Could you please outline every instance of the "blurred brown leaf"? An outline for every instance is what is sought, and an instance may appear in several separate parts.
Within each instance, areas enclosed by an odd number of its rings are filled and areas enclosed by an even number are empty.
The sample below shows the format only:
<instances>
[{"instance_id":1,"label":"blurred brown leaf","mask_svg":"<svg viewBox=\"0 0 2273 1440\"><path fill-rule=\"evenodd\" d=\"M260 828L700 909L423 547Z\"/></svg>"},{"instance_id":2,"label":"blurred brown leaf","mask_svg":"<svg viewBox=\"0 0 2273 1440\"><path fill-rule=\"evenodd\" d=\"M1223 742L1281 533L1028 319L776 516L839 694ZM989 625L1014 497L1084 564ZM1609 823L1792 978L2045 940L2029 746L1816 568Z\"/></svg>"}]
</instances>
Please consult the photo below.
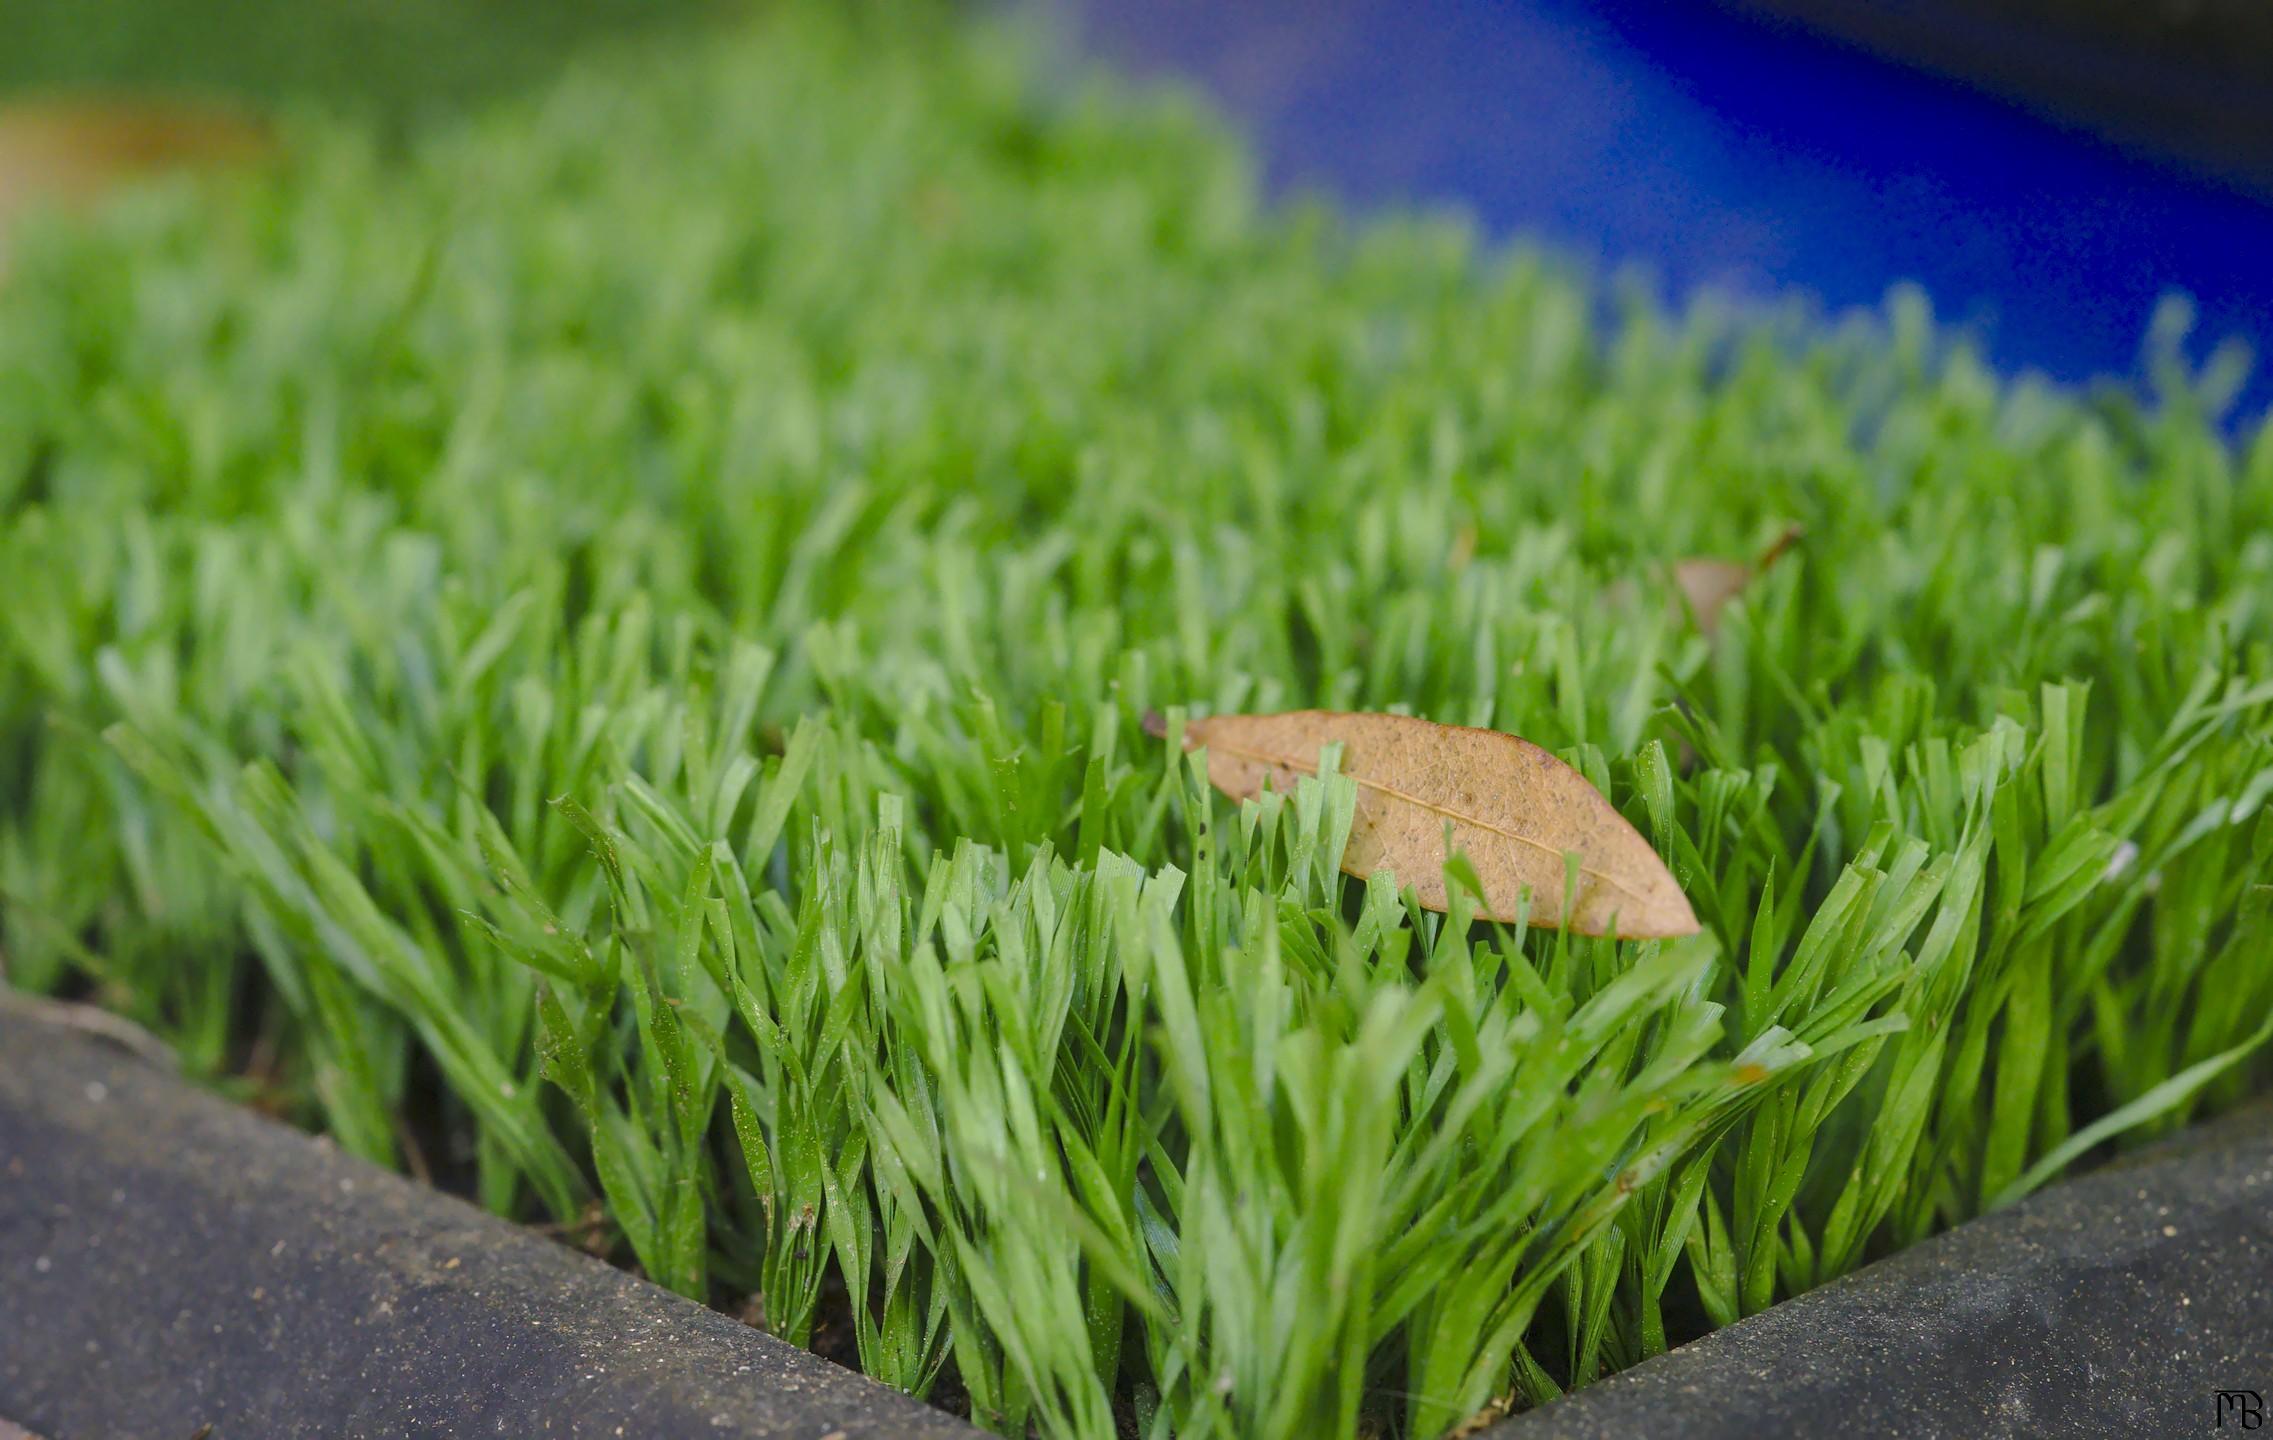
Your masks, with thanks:
<instances>
[{"instance_id":1,"label":"blurred brown leaf","mask_svg":"<svg viewBox=\"0 0 2273 1440\"><path fill-rule=\"evenodd\" d=\"M1671 576L1700 632L1709 639L1716 634L1723 609L1759 575L1767 572L1804 534L1800 525L1789 525L1757 560L1749 563L1710 557L1689 558L1674 563Z\"/></svg>"},{"instance_id":2,"label":"blurred brown leaf","mask_svg":"<svg viewBox=\"0 0 2273 1440\"><path fill-rule=\"evenodd\" d=\"M274 143L266 128L243 112L212 103L84 96L0 104L0 271L5 267L5 230L23 213L38 206L84 206L128 181L176 170L208 170L256 162L273 151Z\"/></svg>"}]
</instances>

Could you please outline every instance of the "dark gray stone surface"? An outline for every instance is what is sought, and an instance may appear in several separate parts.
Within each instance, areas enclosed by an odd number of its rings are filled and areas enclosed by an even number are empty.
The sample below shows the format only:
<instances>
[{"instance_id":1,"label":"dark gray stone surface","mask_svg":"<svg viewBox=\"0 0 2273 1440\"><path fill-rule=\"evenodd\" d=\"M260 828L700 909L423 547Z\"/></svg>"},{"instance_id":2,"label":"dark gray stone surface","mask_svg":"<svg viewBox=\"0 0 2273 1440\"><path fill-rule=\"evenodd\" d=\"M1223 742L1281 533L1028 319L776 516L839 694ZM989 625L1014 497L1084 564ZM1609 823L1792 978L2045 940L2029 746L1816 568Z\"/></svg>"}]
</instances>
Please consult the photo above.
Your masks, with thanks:
<instances>
[{"instance_id":1,"label":"dark gray stone surface","mask_svg":"<svg viewBox=\"0 0 2273 1440\"><path fill-rule=\"evenodd\" d=\"M825 1437L974 1435L961 1421L645 1282L194 1089L100 1041L14 1012L0 997L0 1415L50 1440L188 1440L210 1424L210 1440L303 1436Z\"/></svg>"},{"instance_id":2,"label":"dark gray stone surface","mask_svg":"<svg viewBox=\"0 0 2273 1440\"><path fill-rule=\"evenodd\" d=\"M2241 1435L2247 1400L2230 1398L2221 1430L2218 1391L2255 1391L2273 1435L2273 1109L2261 1104L2029 1198L1486 1432L1494 1440L1636 1436L1707 1440L1851 1434L1915 1437Z\"/></svg>"}]
</instances>

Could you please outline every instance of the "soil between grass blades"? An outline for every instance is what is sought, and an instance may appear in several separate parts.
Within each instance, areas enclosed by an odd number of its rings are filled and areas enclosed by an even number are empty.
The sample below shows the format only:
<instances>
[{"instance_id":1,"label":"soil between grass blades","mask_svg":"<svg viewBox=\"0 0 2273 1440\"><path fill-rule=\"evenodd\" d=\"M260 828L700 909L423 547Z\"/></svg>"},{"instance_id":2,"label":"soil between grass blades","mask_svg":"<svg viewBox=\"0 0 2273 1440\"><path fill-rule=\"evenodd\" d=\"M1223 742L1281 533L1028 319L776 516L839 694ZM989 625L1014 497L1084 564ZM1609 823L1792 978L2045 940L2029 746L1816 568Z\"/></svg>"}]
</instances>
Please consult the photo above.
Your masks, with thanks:
<instances>
[{"instance_id":1,"label":"soil between grass blades","mask_svg":"<svg viewBox=\"0 0 2273 1440\"><path fill-rule=\"evenodd\" d=\"M1974 1214L2111 1138L2164 1128L2263 1088L2267 898L2273 445L2219 439L2213 392L2166 346L2149 404L2002 384L1935 337L1915 301L1838 334L1630 309L1600 325L1588 283L1535 258L1485 256L1454 226L1260 209L1242 156L1188 108L1078 83L960 17L788 5L745 37L599 60L555 89L383 156L356 124L298 120L279 174L243 186L136 194L91 228L28 233L0 310L0 942L16 985L101 999L164 1033L190 1065L388 1165L424 1165L503 1213L574 1227L601 1201L616 1256L698 1298L763 1294L766 1323L805 1344L830 1284L843 1283L863 1369L916 1391L953 1381L1004 1432L1441 1433L1503 1394L1536 1401ZM1504 728L1562 753L1652 838L1707 927L1695 941L1625 945L1447 922L1337 874L1347 782L1236 813L1138 727L1143 712L1316 706ZM1675 560L1753 554L1795 522L1807 538L1702 637L1668 599Z\"/></svg>"}]
</instances>

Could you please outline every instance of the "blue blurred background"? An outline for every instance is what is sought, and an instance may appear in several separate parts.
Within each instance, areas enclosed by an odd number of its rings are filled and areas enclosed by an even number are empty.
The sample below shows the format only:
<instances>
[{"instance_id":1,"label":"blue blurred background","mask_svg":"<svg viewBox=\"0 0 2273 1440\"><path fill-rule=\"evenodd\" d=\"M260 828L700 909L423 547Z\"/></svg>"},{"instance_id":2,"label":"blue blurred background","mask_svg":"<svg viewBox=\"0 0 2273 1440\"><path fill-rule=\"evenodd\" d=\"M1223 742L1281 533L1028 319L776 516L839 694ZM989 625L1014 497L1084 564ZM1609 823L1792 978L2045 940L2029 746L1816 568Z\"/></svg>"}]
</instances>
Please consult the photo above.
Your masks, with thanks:
<instances>
[{"instance_id":1,"label":"blue blurred background","mask_svg":"<svg viewBox=\"0 0 2273 1440\"><path fill-rule=\"evenodd\" d=\"M2007 373L2034 371L2066 383L2142 375L2142 342L2161 296L2191 296L2197 320L2184 348L2198 361L2221 341L2240 339L2263 353L2273 309L2273 189L2251 152L2272 137L2254 133L2247 54L2219 73L2190 75L2138 44L2136 75L2122 36L2069 66L2068 38L2014 24L1918 65L1885 58L1883 36L1847 36L1705 5L1564 0L1081 0L1076 21L1081 44L1121 68L1196 82L1254 135L1275 188L1319 187L1361 206L1397 202L1460 206L1493 234L1534 238L1612 269L1637 266L1676 302L1702 285L1763 299L1807 291L1829 309L1878 305L1894 282L1912 280ZM2254 417L2273 403L2273 377L2256 365L2227 419ZM2222 85L2237 106L2199 105L2182 125L2154 112L2158 86L2164 108L2219 100ZM2212 37L2197 47L2196 68L2225 64Z\"/></svg>"}]
</instances>

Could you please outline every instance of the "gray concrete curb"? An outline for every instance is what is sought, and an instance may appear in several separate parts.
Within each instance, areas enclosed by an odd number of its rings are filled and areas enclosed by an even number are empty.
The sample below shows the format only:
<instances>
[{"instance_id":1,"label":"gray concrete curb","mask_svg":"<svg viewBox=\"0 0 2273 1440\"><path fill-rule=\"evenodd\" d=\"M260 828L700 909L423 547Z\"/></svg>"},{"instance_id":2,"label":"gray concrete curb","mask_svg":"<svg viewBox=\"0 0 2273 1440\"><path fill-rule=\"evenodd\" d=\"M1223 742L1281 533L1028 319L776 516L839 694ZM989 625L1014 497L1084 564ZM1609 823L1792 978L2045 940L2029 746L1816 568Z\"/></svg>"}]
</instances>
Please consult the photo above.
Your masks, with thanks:
<instances>
[{"instance_id":1,"label":"gray concrete curb","mask_svg":"<svg viewBox=\"0 0 2273 1440\"><path fill-rule=\"evenodd\" d=\"M0 1416L50 1440L132 1437L221 1440L274 1436L854 1437L975 1435L963 1422L596 1261L208 1095L98 1039L26 1016L0 1000ZM1960 1228L1484 1433L1496 1440L1642 1435L1710 1440L1851 1433L1947 1437L2156 1435L2255 1430L2273 1401L2273 1105L2258 1105Z\"/></svg>"},{"instance_id":2,"label":"gray concrete curb","mask_svg":"<svg viewBox=\"0 0 2273 1440\"><path fill-rule=\"evenodd\" d=\"M1854 1434L1982 1440L1993 1437L2237 1434L2268 1424L2273 1401L2273 1106L2261 1103L1981 1218L1486 1432L1490 1440L1579 1440L1638 1435L1703 1440Z\"/></svg>"},{"instance_id":3,"label":"gray concrete curb","mask_svg":"<svg viewBox=\"0 0 2273 1440\"><path fill-rule=\"evenodd\" d=\"M0 1416L49 1440L181 1440L259 1440L281 1436L746 1437L970 1436L978 1432L944 1413L574 1251L199 1091L105 1043L0 1006Z\"/></svg>"}]
</instances>

